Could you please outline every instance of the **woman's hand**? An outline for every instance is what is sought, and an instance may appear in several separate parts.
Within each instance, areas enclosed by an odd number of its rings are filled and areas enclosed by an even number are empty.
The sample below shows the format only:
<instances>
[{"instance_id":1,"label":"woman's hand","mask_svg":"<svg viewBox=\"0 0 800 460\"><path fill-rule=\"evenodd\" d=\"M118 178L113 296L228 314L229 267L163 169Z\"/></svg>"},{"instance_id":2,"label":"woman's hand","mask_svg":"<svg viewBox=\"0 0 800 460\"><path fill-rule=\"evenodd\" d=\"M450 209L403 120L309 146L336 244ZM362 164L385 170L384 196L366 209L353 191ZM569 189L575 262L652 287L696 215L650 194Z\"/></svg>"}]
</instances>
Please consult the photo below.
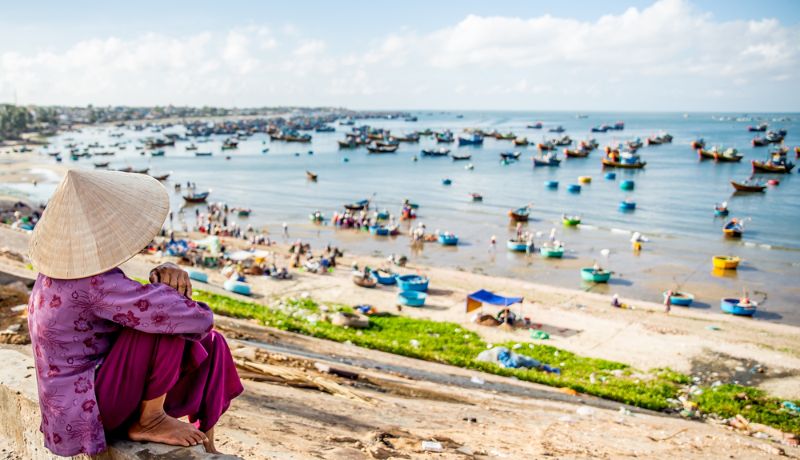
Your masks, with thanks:
<instances>
[{"instance_id":1,"label":"woman's hand","mask_svg":"<svg viewBox=\"0 0 800 460\"><path fill-rule=\"evenodd\" d=\"M191 299L192 291L192 286L187 272L171 262L167 262L154 268L150 273L149 279L151 283L161 283L170 286L186 297Z\"/></svg>"}]
</instances>

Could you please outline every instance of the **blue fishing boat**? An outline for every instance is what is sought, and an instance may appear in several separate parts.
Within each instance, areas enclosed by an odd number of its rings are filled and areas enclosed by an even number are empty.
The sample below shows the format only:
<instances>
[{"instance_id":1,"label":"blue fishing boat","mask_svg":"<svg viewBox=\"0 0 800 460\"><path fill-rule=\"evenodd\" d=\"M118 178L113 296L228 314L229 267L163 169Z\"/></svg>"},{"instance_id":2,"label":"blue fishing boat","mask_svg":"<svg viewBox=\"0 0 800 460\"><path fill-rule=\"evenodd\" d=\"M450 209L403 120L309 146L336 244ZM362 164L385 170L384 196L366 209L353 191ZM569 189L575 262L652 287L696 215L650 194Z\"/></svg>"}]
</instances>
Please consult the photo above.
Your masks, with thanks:
<instances>
[{"instance_id":1,"label":"blue fishing boat","mask_svg":"<svg viewBox=\"0 0 800 460\"><path fill-rule=\"evenodd\" d=\"M577 184L569 184L568 187L568 192L573 193L580 193L581 191L581 185Z\"/></svg>"},{"instance_id":2,"label":"blue fishing boat","mask_svg":"<svg viewBox=\"0 0 800 460\"><path fill-rule=\"evenodd\" d=\"M369 205L369 200L365 199L354 203L346 204L344 207L349 210L354 211L356 211L364 209L368 209Z\"/></svg>"},{"instance_id":3,"label":"blue fishing boat","mask_svg":"<svg viewBox=\"0 0 800 460\"><path fill-rule=\"evenodd\" d=\"M528 243L525 241L520 241L512 239L507 240L507 249L514 252L526 252L528 249ZM533 244L530 245L532 251L534 249Z\"/></svg>"},{"instance_id":4,"label":"blue fishing boat","mask_svg":"<svg viewBox=\"0 0 800 460\"><path fill-rule=\"evenodd\" d=\"M458 146L478 145L482 145L484 140L483 136L478 134L474 134L467 138L459 136L458 139Z\"/></svg>"},{"instance_id":5,"label":"blue fishing boat","mask_svg":"<svg viewBox=\"0 0 800 460\"><path fill-rule=\"evenodd\" d=\"M401 291L397 296L397 301L402 305L413 307L420 307L424 306L427 297L427 293L416 291Z\"/></svg>"},{"instance_id":6,"label":"blue fishing boat","mask_svg":"<svg viewBox=\"0 0 800 460\"><path fill-rule=\"evenodd\" d=\"M447 233L443 233L438 236L439 243L445 246L456 246L458 243L458 236L453 234Z\"/></svg>"},{"instance_id":7,"label":"blue fishing boat","mask_svg":"<svg viewBox=\"0 0 800 460\"><path fill-rule=\"evenodd\" d=\"M563 254L564 254L564 250L563 246L550 246L546 245L540 247L540 253L543 257L548 258L562 258Z\"/></svg>"},{"instance_id":8,"label":"blue fishing boat","mask_svg":"<svg viewBox=\"0 0 800 460\"><path fill-rule=\"evenodd\" d=\"M610 180L615 180L616 178L616 173L614 172L609 172L605 174L605 179Z\"/></svg>"},{"instance_id":9,"label":"blue fishing boat","mask_svg":"<svg viewBox=\"0 0 800 460\"><path fill-rule=\"evenodd\" d=\"M664 291L662 295L663 295L665 299L669 295L671 305L682 306L688 307L692 304L694 299L694 295L690 293L678 291Z\"/></svg>"},{"instance_id":10,"label":"blue fishing boat","mask_svg":"<svg viewBox=\"0 0 800 460\"><path fill-rule=\"evenodd\" d=\"M582 279L585 281L597 283L607 283L611 276L611 272L601 269L594 269L596 268L582 268L581 273Z\"/></svg>"},{"instance_id":11,"label":"blue fishing boat","mask_svg":"<svg viewBox=\"0 0 800 460\"><path fill-rule=\"evenodd\" d=\"M559 185L559 183L558 181L554 181L550 180L552 181L546 181L545 184L544 184L546 188L551 189L557 189Z\"/></svg>"},{"instance_id":12,"label":"blue fishing boat","mask_svg":"<svg viewBox=\"0 0 800 460\"><path fill-rule=\"evenodd\" d=\"M745 316L752 317L755 313L757 309L757 303L748 301L746 304L741 303L740 299L730 298L723 298L720 303L720 307L723 312L726 313L738 316Z\"/></svg>"},{"instance_id":13,"label":"blue fishing boat","mask_svg":"<svg viewBox=\"0 0 800 460\"><path fill-rule=\"evenodd\" d=\"M627 191L632 190L635 188L635 184L633 180L623 180L620 184L620 188L621 190L625 190Z\"/></svg>"},{"instance_id":14,"label":"blue fishing boat","mask_svg":"<svg viewBox=\"0 0 800 460\"><path fill-rule=\"evenodd\" d=\"M450 152L450 150L446 148L441 148L437 149L422 149L421 152L422 156L429 156L433 157L448 156Z\"/></svg>"},{"instance_id":15,"label":"blue fishing boat","mask_svg":"<svg viewBox=\"0 0 800 460\"><path fill-rule=\"evenodd\" d=\"M619 205L619 209L623 211L631 211L636 209L636 203L632 201L628 200L623 200L625 201L621 201Z\"/></svg>"},{"instance_id":16,"label":"blue fishing boat","mask_svg":"<svg viewBox=\"0 0 800 460\"><path fill-rule=\"evenodd\" d=\"M397 282L401 291L413 291L424 292L428 290L429 279L425 277L419 275L415 275L403 275L397 277Z\"/></svg>"},{"instance_id":17,"label":"blue fishing boat","mask_svg":"<svg viewBox=\"0 0 800 460\"><path fill-rule=\"evenodd\" d=\"M194 270L189 270L191 271L188 271L189 278L192 280L201 282L206 283L208 282L208 275L204 272L202 272Z\"/></svg>"},{"instance_id":18,"label":"blue fishing boat","mask_svg":"<svg viewBox=\"0 0 800 460\"><path fill-rule=\"evenodd\" d=\"M243 282L231 280L226 280L223 285L224 289L228 291L247 296L251 295L251 290L249 285Z\"/></svg>"},{"instance_id":19,"label":"blue fishing boat","mask_svg":"<svg viewBox=\"0 0 800 460\"><path fill-rule=\"evenodd\" d=\"M533 157L533 167L559 167L561 160L554 155L548 155L550 154L539 157Z\"/></svg>"},{"instance_id":20,"label":"blue fishing boat","mask_svg":"<svg viewBox=\"0 0 800 460\"><path fill-rule=\"evenodd\" d=\"M378 283L382 285L393 285L397 284L397 275L392 273L387 273L387 276L383 276L380 271L373 271L372 274L377 280Z\"/></svg>"},{"instance_id":21,"label":"blue fishing boat","mask_svg":"<svg viewBox=\"0 0 800 460\"><path fill-rule=\"evenodd\" d=\"M379 226L375 225L376 226L369 226L369 233L378 236L389 236L390 230L387 228L383 226Z\"/></svg>"}]
</instances>

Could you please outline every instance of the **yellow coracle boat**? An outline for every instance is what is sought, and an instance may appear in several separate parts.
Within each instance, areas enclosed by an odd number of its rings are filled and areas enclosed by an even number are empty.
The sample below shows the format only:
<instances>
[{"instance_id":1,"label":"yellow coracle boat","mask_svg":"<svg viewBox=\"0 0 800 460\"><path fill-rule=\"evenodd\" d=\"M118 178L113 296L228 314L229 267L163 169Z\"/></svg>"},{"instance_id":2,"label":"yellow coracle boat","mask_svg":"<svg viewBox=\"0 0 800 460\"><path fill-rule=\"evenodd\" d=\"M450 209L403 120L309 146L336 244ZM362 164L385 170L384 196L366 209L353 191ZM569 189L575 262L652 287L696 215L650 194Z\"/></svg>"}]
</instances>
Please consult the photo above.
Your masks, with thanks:
<instances>
[{"instance_id":1,"label":"yellow coracle boat","mask_svg":"<svg viewBox=\"0 0 800 460\"><path fill-rule=\"evenodd\" d=\"M591 176L581 176L577 179L581 183L587 184L585 183L591 183L592 179Z\"/></svg>"},{"instance_id":2,"label":"yellow coracle boat","mask_svg":"<svg viewBox=\"0 0 800 460\"><path fill-rule=\"evenodd\" d=\"M712 259L713 267L717 269L728 270L734 270L737 268L741 258L734 256L714 256Z\"/></svg>"}]
</instances>

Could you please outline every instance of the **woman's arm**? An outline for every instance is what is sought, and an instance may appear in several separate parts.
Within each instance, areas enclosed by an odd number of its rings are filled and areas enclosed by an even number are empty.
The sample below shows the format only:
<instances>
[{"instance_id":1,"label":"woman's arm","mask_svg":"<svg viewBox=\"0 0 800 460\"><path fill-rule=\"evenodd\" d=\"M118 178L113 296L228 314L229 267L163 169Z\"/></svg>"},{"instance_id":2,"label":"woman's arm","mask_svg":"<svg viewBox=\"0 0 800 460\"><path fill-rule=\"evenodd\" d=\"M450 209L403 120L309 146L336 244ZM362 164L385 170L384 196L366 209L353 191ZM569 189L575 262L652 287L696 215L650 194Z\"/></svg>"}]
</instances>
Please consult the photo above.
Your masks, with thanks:
<instances>
[{"instance_id":1,"label":"woman's arm","mask_svg":"<svg viewBox=\"0 0 800 460\"><path fill-rule=\"evenodd\" d=\"M180 294L173 288L161 283L143 285L126 277L121 270L115 269L95 277L91 280L103 300L95 304L94 312L97 316L140 331L148 333L181 335L190 340L200 340L213 328L213 313L205 303L194 301Z\"/></svg>"}]
</instances>

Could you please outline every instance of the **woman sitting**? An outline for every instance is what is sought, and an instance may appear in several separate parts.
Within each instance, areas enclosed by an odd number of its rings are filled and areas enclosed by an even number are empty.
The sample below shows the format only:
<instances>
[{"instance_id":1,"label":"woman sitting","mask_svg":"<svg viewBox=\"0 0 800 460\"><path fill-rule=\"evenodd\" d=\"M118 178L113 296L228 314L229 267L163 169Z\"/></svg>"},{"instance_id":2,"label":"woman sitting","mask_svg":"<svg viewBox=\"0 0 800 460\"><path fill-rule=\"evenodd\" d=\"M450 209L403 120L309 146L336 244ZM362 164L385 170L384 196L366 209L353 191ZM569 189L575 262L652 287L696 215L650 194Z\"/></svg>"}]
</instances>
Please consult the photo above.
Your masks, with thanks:
<instances>
[{"instance_id":1,"label":"woman sitting","mask_svg":"<svg viewBox=\"0 0 800 460\"><path fill-rule=\"evenodd\" d=\"M54 193L39 224L35 228L30 245L30 258L39 273L30 297L28 318L36 369L45 446L57 455L97 454L105 450L107 436L183 446L202 444L208 452L215 452L213 426L243 389L225 339L213 329L213 314L206 304L191 300L192 289L187 274L174 264L164 264L150 272L150 284L143 285L125 276L118 266L140 252L161 229L169 210L169 197L163 186L153 178L139 174L70 170ZM177 419L186 416L189 424Z\"/></svg>"}]
</instances>

